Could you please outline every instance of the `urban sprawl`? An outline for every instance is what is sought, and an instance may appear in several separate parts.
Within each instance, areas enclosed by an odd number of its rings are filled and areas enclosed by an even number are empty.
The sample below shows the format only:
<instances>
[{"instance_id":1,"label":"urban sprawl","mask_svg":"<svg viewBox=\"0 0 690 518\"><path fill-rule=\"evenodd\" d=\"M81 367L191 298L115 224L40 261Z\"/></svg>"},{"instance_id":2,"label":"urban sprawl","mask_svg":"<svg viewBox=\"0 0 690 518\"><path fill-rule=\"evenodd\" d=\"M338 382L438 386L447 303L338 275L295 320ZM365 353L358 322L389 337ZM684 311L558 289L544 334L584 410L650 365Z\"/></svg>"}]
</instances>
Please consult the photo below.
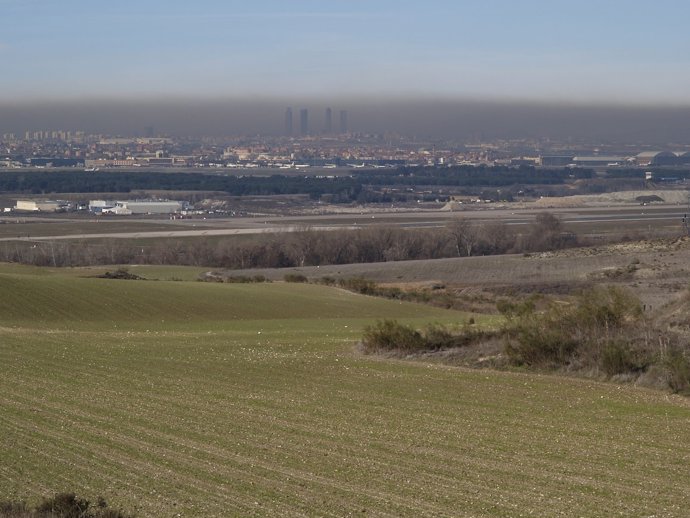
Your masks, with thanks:
<instances>
[{"instance_id":1,"label":"urban sprawl","mask_svg":"<svg viewBox=\"0 0 690 518\"><path fill-rule=\"evenodd\" d=\"M308 109L299 109L299 124L293 124L293 109L285 110L283 134L278 136L257 136L192 138L156 134L153 127L144 127L139 136L115 136L63 130L30 130L21 135L4 133L0 142L0 168L83 168L91 172L108 168L164 167L177 168L271 168L275 169L338 168L367 168L409 166L446 166L461 165L571 167L622 167L681 166L690 164L690 145L669 144L667 149L651 148L643 144L610 144L579 142L559 142L548 139L477 139L461 142L415 138L394 134L369 134L348 131L348 112L339 111L337 129L333 122L333 112L329 107L318 129L311 129Z\"/></svg>"}]
</instances>

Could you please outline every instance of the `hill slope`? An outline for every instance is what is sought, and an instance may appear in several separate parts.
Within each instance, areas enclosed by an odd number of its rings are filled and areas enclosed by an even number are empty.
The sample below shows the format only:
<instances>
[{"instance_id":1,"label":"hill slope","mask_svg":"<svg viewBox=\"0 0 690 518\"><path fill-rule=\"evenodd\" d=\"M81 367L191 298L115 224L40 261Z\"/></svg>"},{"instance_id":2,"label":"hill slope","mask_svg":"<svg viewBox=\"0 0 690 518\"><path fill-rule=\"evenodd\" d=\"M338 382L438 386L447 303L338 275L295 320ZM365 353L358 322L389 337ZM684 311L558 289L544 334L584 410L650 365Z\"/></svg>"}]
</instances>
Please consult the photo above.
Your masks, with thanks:
<instances>
[{"instance_id":1,"label":"hill slope","mask_svg":"<svg viewBox=\"0 0 690 518\"><path fill-rule=\"evenodd\" d=\"M364 297L322 287L295 285L219 285L190 282L149 282L75 278L58 272L27 275L13 271L1 275L0 331L0 496L33 501L57 491L73 491L91 500L102 494L111 505L147 516L343 516L367 513L376 516L686 516L690 503L690 404L687 399L633 387L530 374L465 370L430 364L377 359L358 354L352 346L373 318L397 316L420 324L430 320L457 320L461 314ZM34 317L41 329L29 328Z\"/></svg>"},{"instance_id":2,"label":"hill slope","mask_svg":"<svg viewBox=\"0 0 690 518\"><path fill-rule=\"evenodd\" d=\"M146 281L117 280L56 275L0 274L0 325L30 327L104 327L151 326L158 328L174 328L232 321L290 319L377 318L450 317L451 313L419 305L407 304L395 304L375 298L359 296L343 290L311 285L275 283L255 284L221 284L193 282Z\"/></svg>"}]
</instances>

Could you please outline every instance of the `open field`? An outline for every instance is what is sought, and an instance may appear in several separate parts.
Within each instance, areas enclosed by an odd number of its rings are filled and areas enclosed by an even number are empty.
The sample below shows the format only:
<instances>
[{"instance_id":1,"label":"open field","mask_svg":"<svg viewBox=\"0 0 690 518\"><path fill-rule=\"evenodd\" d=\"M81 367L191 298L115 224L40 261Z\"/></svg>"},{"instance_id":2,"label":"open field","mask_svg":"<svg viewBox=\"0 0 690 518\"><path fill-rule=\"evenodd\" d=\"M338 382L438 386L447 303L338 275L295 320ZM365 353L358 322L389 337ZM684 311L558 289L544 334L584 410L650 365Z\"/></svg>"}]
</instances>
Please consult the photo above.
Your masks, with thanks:
<instances>
[{"instance_id":1,"label":"open field","mask_svg":"<svg viewBox=\"0 0 690 518\"><path fill-rule=\"evenodd\" d=\"M280 280L287 273L301 274L315 280L325 277L344 279L362 277L379 283L410 285L443 284L454 287L528 292L556 286L614 283L628 287L646 304L657 308L673 299L676 294L687 287L690 280L690 238L633 242L523 255L519 254L361 264L331 265L269 269L229 270L230 275L263 275L268 279Z\"/></svg>"},{"instance_id":2,"label":"open field","mask_svg":"<svg viewBox=\"0 0 690 518\"><path fill-rule=\"evenodd\" d=\"M690 402L685 398L633 387L533 374L466 370L427 363L384 360L359 354L354 347L365 325L379 318L396 318L420 326L429 321L460 322L469 315L361 296L332 288L278 283L242 285L160 281L126 281L86 278L103 269L63 270L0 265L0 496L33 499L68 489L90 499L102 494L112 506L139 512L141 516L339 516L361 514L380 516L685 516L690 505ZM193 278L197 270L140 267L136 273L153 278Z\"/></svg>"}]
</instances>

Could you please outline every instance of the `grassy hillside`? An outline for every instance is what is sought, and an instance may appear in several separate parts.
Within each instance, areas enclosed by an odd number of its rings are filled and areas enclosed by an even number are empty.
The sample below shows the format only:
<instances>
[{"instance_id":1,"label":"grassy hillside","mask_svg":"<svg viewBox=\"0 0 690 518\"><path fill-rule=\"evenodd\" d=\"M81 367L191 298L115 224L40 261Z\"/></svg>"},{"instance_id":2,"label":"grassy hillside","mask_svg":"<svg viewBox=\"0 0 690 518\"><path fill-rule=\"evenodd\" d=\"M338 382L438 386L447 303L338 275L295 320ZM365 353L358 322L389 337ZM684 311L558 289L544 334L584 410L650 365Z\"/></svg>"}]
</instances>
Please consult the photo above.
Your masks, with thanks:
<instances>
[{"instance_id":1,"label":"grassy hillside","mask_svg":"<svg viewBox=\"0 0 690 518\"><path fill-rule=\"evenodd\" d=\"M109 328L184 329L208 326L224 328L229 321L238 322L262 320L389 318L448 318L451 313L411 304L391 304L376 298L357 296L347 291L310 285L290 285L282 283L254 284L220 284L193 282L115 280L77 276L74 269L70 275L50 275L30 273L3 273L0 269L0 325L10 326L71 329L92 328L105 329Z\"/></svg>"},{"instance_id":2,"label":"grassy hillside","mask_svg":"<svg viewBox=\"0 0 690 518\"><path fill-rule=\"evenodd\" d=\"M690 504L690 404L687 399L631 387L535 375L461 370L438 365L384 360L359 355L353 347L365 324L376 318L396 316L420 324L429 320L453 321L463 316L431 308L358 296L330 288L285 284L240 285L83 279L73 274L5 270L0 281L0 493L4 498L37 498L67 489L92 499L102 494L113 506L139 512L141 516L340 516L358 513L379 516L685 516Z\"/></svg>"}]
</instances>

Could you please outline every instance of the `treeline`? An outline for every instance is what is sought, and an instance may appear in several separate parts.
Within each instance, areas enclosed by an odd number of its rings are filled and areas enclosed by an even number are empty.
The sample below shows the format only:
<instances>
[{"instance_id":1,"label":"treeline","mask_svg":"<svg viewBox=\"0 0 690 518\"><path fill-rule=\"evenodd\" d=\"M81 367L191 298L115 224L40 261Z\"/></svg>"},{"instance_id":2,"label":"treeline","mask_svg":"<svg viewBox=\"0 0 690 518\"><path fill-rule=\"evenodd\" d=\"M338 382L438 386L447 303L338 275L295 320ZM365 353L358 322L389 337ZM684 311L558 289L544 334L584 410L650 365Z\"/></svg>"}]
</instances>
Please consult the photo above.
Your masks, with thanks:
<instances>
[{"instance_id":1,"label":"treeline","mask_svg":"<svg viewBox=\"0 0 690 518\"><path fill-rule=\"evenodd\" d=\"M638 168L626 168L608 169L606 173L608 178L621 178L644 179L646 172L650 171L655 174L655 178L665 178L686 179L690 179L690 169L681 169L657 167L651 167L643 170Z\"/></svg>"},{"instance_id":2,"label":"treeline","mask_svg":"<svg viewBox=\"0 0 690 518\"><path fill-rule=\"evenodd\" d=\"M592 171L579 169L575 170L496 167L481 167L460 166L446 168L426 167L412 168L404 167L391 171L362 171L351 176L325 177L285 175L257 176L235 176L223 174L108 171L93 173L70 171L56 171L7 172L0 175L0 190L7 193L28 194L90 193L101 192L126 193L143 190L200 191L220 191L234 196L253 195L278 195L305 194L316 200L328 195L330 202L343 203L369 201L366 196L375 196L382 186L395 187L425 186L434 187L505 187L515 185L550 185L563 184L576 179L592 178Z\"/></svg>"},{"instance_id":3,"label":"treeline","mask_svg":"<svg viewBox=\"0 0 690 518\"><path fill-rule=\"evenodd\" d=\"M399 167L392 173L379 173L375 171L365 171L356 176L366 184L371 185L387 185L392 183L402 185L455 186L477 187L481 186L492 187L504 187L512 185L539 185L560 184L579 179L591 179L595 173L589 169L545 169L528 166L511 167L507 166L483 166L421 167Z\"/></svg>"},{"instance_id":4,"label":"treeline","mask_svg":"<svg viewBox=\"0 0 690 518\"><path fill-rule=\"evenodd\" d=\"M514 191L543 188L537 194L569 184L589 186L592 191L602 192L631 185L629 181L636 181L635 186L644 179L644 172L637 169L609 170L606 179L597 179L591 169L544 169L525 166L517 167L457 166L453 167L402 167L392 170L358 170L349 176L327 177L287 175L255 176L235 176L226 174L154 172L148 171L108 171L93 173L70 171L35 171L23 172L11 171L0 174L0 191L7 193L41 195L68 193L91 193L102 192L125 193L144 190L199 191L215 191L234 196L263 195L307 195L313 199L325 199L333 203L409 201L420 197L419 190L427 190L433 199L440 193L481 194L483 198L497 196L496 189L501 188L502 192L499 197L504 197ZM680 179L690 178L690 170L666 171L667 175Z\"/></svg>"},{"instance_id":5,"label":"treeline","mask_svg":"<svg viewBox=\"0 0 690 518\"><path fill-rule=\"evenodd\" d=\"M575 245L579 242L574 234L564 231L560 220L551 214L543 213L538 216L525 234L515 235L501 222L478 224L459 217L441 229L404 229L393 227L367 227L357 230L318 231L308 230L265 235L249 240L235 238L219 239L162 240L152 245L143 245L131 240L112 239L96 242L35 241L31 242L16 241L0 243L0 261L46 266L76 266L122 264L150 264L203 266L232 269L296 267L323 265L429 259L551 250Z\"/></svg>"},{"instance_id":6,"label":"treeline","mask_svg":"<svg viewBox=\"0 0 690 518\"><path fill-rule=\"evenodd\" d=\"M275 175L269 177L255 176L234 176L188 173L118 172L100 172L96 173L74 172L35 172L11 172L0 174L0 191L22 194L43 194L111 192L116 193L126 193L143 190L202 191L217 191L236 196L251 195L271 195L306 194L315 199L327 194L333 195L335 201L350 201L357 198L362 187L361 183L350 177L324 178Z\"/></svg>"}]
</instances>

